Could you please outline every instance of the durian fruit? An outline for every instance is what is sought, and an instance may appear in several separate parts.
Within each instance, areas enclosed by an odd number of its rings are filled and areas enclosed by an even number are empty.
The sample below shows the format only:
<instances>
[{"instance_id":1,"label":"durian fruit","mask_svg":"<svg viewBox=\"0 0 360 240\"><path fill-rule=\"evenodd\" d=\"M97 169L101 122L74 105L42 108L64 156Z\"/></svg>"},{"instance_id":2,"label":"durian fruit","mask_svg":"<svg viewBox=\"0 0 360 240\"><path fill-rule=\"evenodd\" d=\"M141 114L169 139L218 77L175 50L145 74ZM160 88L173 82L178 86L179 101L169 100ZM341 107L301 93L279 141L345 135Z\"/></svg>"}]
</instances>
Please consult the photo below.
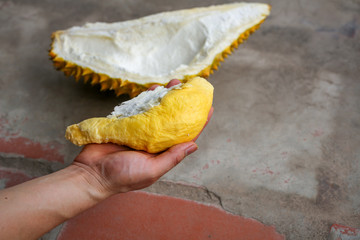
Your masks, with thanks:
<instances>
[{"instance_id":1,"label":"durian fruit","mask_svg":"<svg viewBox=\"0 0 360 240\"><path fill-rule=\"evenodd\" d=\"M73 27L69 29L53 33L50 55L56 68L62 71L67 75L72 75L78 80L82 77L85 82L89 81L93 84L101 84L101 90L112 89L118 95L126 93L133 97L145 90L152 84L165 85L171 79L177 78L183 82L195 76L208 77L226 57L255 31L270 13L270 6L266 4L254 3L233 3L221 5L160 13L134 20L114 23L89 23L81 27Z\"/></svg>"},{"instance_id":2,"label":"durian fruit","mask_svg":"<svg viewBox=\"0 0 360 240\"><path fill-rule=\"evenodd\" d=\"M168 89L161 86L152 91L147 91L142 93L136 97L117 106L109 116L97 118L91 118L70 126L66 130L66 138L76 145L83 145L91 143L115 143L121 145L125 145L134 149L146 151L150 153L157 153L165 150L173 145L193 140L200 132L204 126L207 120L208 114L212 105L213 95L213 87L207 80L198 77L189 80L185 83L181 83Z\"/></svg>"}]
</instances>

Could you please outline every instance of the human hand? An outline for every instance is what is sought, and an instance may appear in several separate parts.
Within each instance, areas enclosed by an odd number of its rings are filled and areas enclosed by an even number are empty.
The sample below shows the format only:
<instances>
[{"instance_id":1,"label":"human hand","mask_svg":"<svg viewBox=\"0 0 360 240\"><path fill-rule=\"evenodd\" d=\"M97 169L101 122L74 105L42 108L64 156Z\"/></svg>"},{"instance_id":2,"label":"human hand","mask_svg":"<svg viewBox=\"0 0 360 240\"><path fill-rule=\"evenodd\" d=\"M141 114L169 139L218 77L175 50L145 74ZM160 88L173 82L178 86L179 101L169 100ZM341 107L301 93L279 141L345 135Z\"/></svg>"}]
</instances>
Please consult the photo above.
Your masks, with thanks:
<instances>
[{"instance_id":1,"label":"human hand","mask_svg":"<svg viewBox=\"0 0 360 240\"><path fill-rule=\"evenodd\" d=\"M178 144L159 154L152 154L142 151L136 151L127 147L114 144L90 144L84 147L81 153L77 156L72 165L55 172L0 191L0 239L37 239L54 227L88 209L115 193L131 191L149 186L177 164L186 156L197 150L197 145L192 141L186 143ZM167 87L177 84L180 81L171 81ZM209 113L209 120L213 112L212 108Z\"/></svg>"},{"instance_id":2,"label":"human hand","mask_svg":"<svg viewBox=\"0 0 360 240\"><path fill-rule=\"evenodd\" d=\"M97 191L107 195L141 189L149 186L159 179L163 175L175 166L188 155L197 150L197 146L194 141L199 137L200 133L193 141L176 145L161 153L156 154L152 154L142 151L138 151L122 146L110 143L104 144L90 144L86 145L74 161L73 165L85 169L91 179L95 178L99 184L95 187ZM171 80L166 88L179 84L180 80ZM211 117L213 112L213 107L209 112L207 124ZM158 85L153 85L149 90L155 89Z\"/></svg>"}]
</instances>

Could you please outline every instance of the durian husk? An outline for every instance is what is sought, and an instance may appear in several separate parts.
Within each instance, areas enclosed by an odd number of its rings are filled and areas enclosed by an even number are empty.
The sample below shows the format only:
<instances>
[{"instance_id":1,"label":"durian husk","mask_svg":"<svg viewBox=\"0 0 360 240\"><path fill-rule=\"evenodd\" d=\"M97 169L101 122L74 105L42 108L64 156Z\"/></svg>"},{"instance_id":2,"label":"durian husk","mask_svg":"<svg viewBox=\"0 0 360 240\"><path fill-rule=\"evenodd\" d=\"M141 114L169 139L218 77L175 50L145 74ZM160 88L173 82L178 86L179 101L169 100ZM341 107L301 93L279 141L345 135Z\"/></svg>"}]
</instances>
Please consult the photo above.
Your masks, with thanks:
<instances>
[{"instance_id":1,"label":"durian husk","mask_svg":"<svg viewBox=\"0 0 360 240\"><path fill-rule=\"evenodd\" d=\"M84 68L62 58L52 51L52 45L49 54L55 68L63 72L67 76L73 76L78 81L82 78L85 83L89 82L93 85L100 85L100 91L113 90L117 96L124 94L128 94L132 98L144 91L154 84L165 85L156 82L141 84L131 82L126 79L116 78L112 78L105 74L95 72L89 68ZM204 78L208 78L219 67L221 62L226 58L253 33L260 27L264 20L262 21L243 32L231 45L226 48L220 53L216 55L212 63L195 75L187 75L180 79L181 82L185 82L190 79L197 76ZM52 43L54 39L56 32L52 34Z\"/></svg>"},{"instance_id":2,"label":"durian husk","mask_svg":"<svg viewBox=\"0 0 360 240\"><path fill-rule=\"evenodd\" d=\"M73 143L80 146L91 143L113 143L130 147L137 150L143 150L150 153L155 153L163 151L172 146L181 143L193 140L202 130L207 120L208 114L212 105L213 97L213 86L206 80L199 77L194 77L182 85L180 89L175 88L169 91L161 100L160 104L151 108L145 112L128 117L121 118L111 117L91 118L76 124L69 126L66 131L65 137Z\"/></svg>"}]
</instances>

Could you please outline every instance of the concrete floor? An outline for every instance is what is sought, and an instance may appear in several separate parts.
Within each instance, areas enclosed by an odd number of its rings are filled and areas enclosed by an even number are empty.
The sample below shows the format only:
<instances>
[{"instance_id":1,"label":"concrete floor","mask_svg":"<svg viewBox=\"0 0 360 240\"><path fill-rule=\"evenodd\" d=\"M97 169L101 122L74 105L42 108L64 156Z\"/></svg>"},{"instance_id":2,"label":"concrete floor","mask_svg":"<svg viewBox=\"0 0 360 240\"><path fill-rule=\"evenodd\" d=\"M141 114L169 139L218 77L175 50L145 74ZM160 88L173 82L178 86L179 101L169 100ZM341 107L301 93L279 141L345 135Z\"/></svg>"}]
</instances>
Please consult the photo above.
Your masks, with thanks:
<instances>
[{"instance_id":1,"label":"concrete floor","mask_svg":"<svg viewBox=\"0 0 360 240\"><path fill-rule=\"evenodd\" d=\"M326 239L333 222L360 229L360 81L360 0L296 0L267 1L272 5L271 15L254 35L223 63L221 67L208 79L215 87L214 103L215 111L213 118L198 141L200 149L146 191L163 194L217 205L234 214L255 219L267 225L272 225L288 239ZM100 92L99 88L79 83L54 70L47 54L51 32L88 22L102 21L109 22L131 19L163 11L230 2L213 0L209 1L122 0L90 1L8 1L0 0L0 177L0 187L10 186L8 174L13 174L12 184L55 171L69 164L81 149L63 139L66 126L94 116L104 116L111 112L114 106L128 97L116 98L113 92Z\"/></svg>"}]
</instances>

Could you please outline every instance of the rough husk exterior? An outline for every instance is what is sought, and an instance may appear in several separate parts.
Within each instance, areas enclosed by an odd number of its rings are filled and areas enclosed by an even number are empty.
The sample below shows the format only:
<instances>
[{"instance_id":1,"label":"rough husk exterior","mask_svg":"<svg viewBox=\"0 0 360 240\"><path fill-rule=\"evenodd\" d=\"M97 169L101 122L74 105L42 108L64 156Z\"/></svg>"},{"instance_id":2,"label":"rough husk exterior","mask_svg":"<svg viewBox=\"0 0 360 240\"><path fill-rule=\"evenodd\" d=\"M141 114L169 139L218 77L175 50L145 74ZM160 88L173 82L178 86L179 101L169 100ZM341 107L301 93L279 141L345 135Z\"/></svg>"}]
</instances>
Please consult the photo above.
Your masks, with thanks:
<instances>
[{"instance_id":1,"label":"rough husk exterior","mask_svg":"<svg viewBox=\"0 0 360 240\"><path fill-rule=\"evenodd\" d=\"M134 149L146 151L150 153L157 153L165 150L173 145L193 140L200 132L206 123L209 111L212 105L213 95L213 86L203 78L197 77L187 81L180 89L174 89L164 96L160 104L143 113L121 119L115 118L93 118L85 120L83 122L69 126L66 131L66 138L76 145L83 145L91 143L107 143L109 142L128 146Z\"/></svg>"}]
</instances>

